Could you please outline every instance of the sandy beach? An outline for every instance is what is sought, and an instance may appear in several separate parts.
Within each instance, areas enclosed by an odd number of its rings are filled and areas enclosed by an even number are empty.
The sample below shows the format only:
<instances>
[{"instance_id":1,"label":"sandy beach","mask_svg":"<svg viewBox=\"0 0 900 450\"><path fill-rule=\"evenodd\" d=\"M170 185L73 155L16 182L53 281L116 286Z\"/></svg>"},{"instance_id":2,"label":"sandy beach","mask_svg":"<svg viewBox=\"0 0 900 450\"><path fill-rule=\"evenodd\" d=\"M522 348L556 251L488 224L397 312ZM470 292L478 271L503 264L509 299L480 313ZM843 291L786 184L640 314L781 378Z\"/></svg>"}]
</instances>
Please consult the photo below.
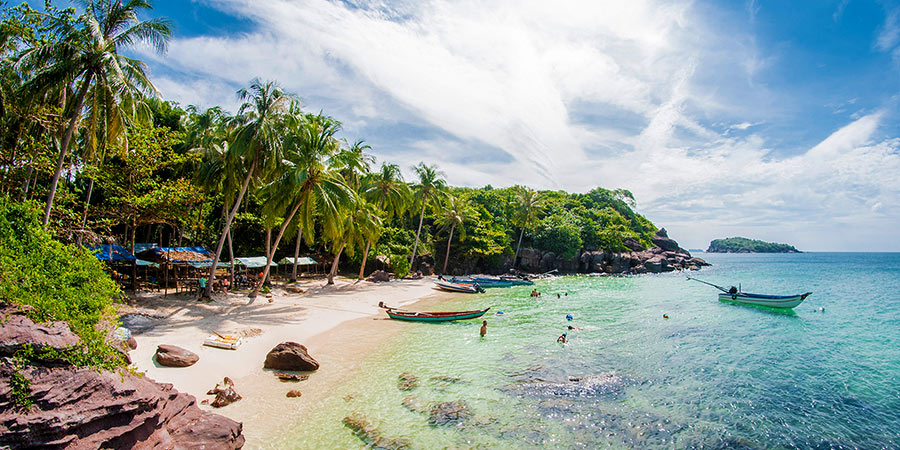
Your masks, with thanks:
<instances>
[{"instance_id":1,"label":"sandy beach","mask_svg":"<svg viewBox=\"0 0 900 450\"><path fill-rule=\"evenodd\" d=\"M171 383L180 391L194 395L199 401L213 398L205 394L226 376L234 380L236 391L243 396L242 400L222 408L204 407L243 423L248 449L264 446L266 438L295 423L303 412L314 407L329 395L329 389L357 369L358 358L400 330L397 322L385 318L377 305L381 300L392 306L405 306L425 298L447 295L434 290L431 279L405 280L377 284L340 279L332 286L326 286L324 280L307 281L299 285L306 291L302 294L287 293L278 286L272 291L271 303L264 294L251 302L244 293L220 294L211 303L196 301L196 294L163 295L159 293L139 293L132 305L123 307L119 313L136 313L152 317L153 327L135 335L139 347L129 353L136 368L158 382ZM283 382L263 367L265 356L275 345L287 341L303 343L321 366L308 380L299 383ZM175 368L161 366L156 363L154 354L159 344L175 345L199 354L200 360L191 367ZM242 346L235 351L202 346L203 340L213 332L244 336ZM294 388L303 393L301 398L287 398L286 393Z\"/></svg>"}]
</instances>

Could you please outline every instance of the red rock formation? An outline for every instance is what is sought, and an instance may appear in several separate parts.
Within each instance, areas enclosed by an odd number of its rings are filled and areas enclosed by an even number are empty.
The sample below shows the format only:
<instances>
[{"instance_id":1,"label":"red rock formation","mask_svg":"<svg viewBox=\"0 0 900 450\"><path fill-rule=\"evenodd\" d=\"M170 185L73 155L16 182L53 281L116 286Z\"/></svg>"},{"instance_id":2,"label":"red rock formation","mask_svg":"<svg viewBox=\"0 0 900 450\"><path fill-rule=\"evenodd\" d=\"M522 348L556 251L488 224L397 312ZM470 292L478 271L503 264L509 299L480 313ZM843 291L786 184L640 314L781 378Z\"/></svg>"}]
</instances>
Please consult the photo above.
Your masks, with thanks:
<instances>
[{"instance_id":1,"label":"red rock formation","mask_svg":"<svg viewBox=\"0 0 900 450\"><path fill-rule=\"evenodd\" d=\"M10 381L14 370L10 357L0 360L0 448L49 448L72 449L117 448L184 448L237 449L243 446L242 425L230 419L199 409L193 396L178 392L170 384L161 384L123 369L119 372L99 371L92 368L28 366L19 371L30 383L32 407L26 411L19 410L13 402ZM15 337L17 345L47 345L58 348L78 342L77 337L55 325L48 327L35 324L22 314L12 312L0 326L0 337Z\"/></svg>"}]
</instances>

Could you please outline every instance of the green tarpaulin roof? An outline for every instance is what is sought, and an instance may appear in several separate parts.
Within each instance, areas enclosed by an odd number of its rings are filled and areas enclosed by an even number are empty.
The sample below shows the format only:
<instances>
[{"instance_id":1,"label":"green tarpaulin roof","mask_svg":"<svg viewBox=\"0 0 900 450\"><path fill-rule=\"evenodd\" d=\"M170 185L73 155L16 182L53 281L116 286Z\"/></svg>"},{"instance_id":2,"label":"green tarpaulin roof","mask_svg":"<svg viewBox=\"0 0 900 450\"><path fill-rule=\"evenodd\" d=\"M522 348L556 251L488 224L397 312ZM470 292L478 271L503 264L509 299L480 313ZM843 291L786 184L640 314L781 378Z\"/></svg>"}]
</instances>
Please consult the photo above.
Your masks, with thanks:
<instances>
[{"instance_id":1,"label":"green tarpaulin roof","mask_svg":"<svg viewBox=\"0 0 900 450\"><path fill-rule=\"evenodd\" d=\"M259 257L242 257L234 259L235 264L239 264L244 266L248 268L261 268L266 266L267 259L264 255ZM271 266L276 266L279 265L273 262Z\"/></svg>"},{"instance_id":2,"label":"green tarpaulin roof","mask_svg":"<svg viewBox=\"0 0 900 450\"><path fill-rule=\"evenodd\" d=\"M309 257L301 257L297 258L297 265L314 265L319 264L315 260ZM292 258L285 257L278 263L285 265L289 265L294 264L294 259Z\"/></svg>"}]
</instances>

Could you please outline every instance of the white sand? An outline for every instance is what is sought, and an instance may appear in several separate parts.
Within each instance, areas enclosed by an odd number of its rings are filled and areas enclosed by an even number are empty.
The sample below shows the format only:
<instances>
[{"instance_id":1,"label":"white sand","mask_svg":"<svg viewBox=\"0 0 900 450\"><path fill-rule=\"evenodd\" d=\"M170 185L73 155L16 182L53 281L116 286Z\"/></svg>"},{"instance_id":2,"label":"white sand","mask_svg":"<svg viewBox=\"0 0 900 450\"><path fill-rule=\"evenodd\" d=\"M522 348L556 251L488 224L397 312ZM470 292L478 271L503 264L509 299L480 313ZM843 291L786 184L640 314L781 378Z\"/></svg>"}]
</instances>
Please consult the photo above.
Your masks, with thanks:
<instances>
[{"instance_id":1,"label":"white sand","mask_svg":"<svg viewBox=\"0 0 900 450\"><path fill-rule=\"evenodd\" d=\"M304 409L313 407L328 396L328 388L356 369L355 362L358 356L399 329L396 322L381 319L384 315L376 305L381 301L395 307L407 305L428 296L440 295L430 279L406 280L378 284L337 279L335 286L326 286L323 279L302 284L305 294L289 294L276 287L271 304L263 294L251 303L245 294L219 295L213 303L196 302L196 295L163 296L158 293L139 295L134 306L123 308L122 312L138 312L160 317L155 328L135 336L139 347L130 353L135 366L157 382L171 383L180 391L194 395L199 401L213 398L205 394L226 376L234 380L236 390L244 399L226 407L213 410L243 423L248 449L263 446L266 438L292 425ZM264 357L275 345L287 341L300 342L308 347L310 354L322 365L306 382L282 383L269 371L263 370ZM156 365L154 354L159 343L175 345L196 353L201 358L192 367L172 368ZM237 351L202 346L202 341L213 332L248 335ZM286 398L285 394L293 388L303 392L302 398ZM359 319L335 332L337 325Z\"/></svg>"}]
</instances>

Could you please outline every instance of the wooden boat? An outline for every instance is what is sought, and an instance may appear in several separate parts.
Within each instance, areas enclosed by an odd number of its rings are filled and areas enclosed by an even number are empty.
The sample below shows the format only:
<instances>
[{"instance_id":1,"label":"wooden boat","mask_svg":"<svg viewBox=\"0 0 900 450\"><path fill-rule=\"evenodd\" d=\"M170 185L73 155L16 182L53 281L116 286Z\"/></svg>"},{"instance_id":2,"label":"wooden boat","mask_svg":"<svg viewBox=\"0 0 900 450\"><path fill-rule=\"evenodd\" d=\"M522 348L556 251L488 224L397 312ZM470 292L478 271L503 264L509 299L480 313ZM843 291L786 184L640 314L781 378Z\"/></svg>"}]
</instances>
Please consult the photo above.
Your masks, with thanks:
<instances>
[{"instance_id":1,"label":"wooden boat","mask_svg":"<svg viewBox=\"0 0 900 450\"><path fill-rule=\"evenodd\" d=\"M723 292L718 294L719 301L768 307L772 308L787 309L793 308L801 304L812 292L802 294L783 296L746 293L740 291L742 290L733 286L729 289L701 280L694 278L688 277L687 280L700 282L718 289Z\"/></svg>"},{"instance_id":2,"label":"wooden boat","mask_svg":"<svg viewBox=\"0 0 900 450\"><path fill-rule=\"evenodd\" d=\"M718 293L720 301L763 306L774 308L793 308L801 304L812 292L808 292L803 294L783 296L746 293L741 292L731 293Z\"/></svg>"},{"instance_id":3,"label":"wooden boat","mask_svg":"<svg viewBox=\"0 0 900 450\"><path fill-rule=\"evenodd\" d=\"M447 281L434 281L435 285L439 288L443 290L454 292L469 293L476 293L483 292L483 290L477 283L473 284L456 283L452 283Z\"/></svg>"},{"instance_id":4,"label":"wooden boat","mask_svg":"<svg viewBox=\"0 0 900 450\"><path fill-rule=\"evenodd\" d=\"M471 319L481 317L490 309L490 307L480 310L464 311L442 312L417 312L397 310L386 306L381 303L378 305L383 308L391 319L419 322L440 322Z\"/></svg>"}]
</instances>

